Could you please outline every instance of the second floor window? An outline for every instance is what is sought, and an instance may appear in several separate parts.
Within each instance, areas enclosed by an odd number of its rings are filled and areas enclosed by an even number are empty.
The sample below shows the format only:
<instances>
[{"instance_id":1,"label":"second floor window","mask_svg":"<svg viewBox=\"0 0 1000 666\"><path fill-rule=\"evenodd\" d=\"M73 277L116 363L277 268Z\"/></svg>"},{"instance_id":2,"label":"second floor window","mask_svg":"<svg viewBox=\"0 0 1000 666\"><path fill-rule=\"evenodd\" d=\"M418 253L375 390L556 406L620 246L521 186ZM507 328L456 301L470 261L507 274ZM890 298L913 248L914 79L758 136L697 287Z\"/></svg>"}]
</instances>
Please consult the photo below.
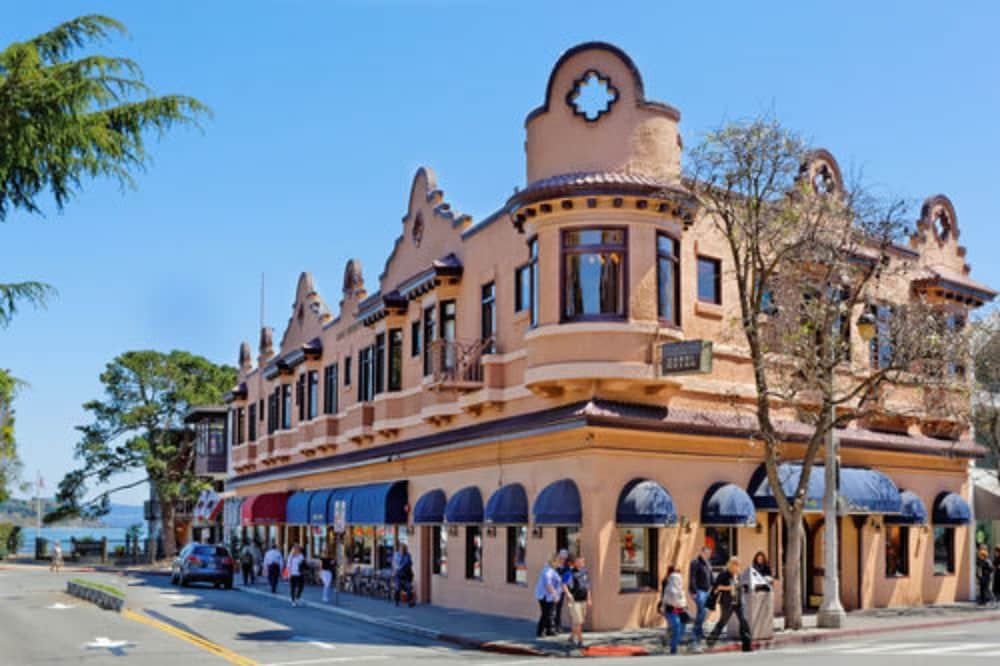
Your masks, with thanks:
<instances>
[{"instance_id":1,"label":"second floor window","mask_svg":"<svg viewBox=\"0 0 1000 666\"><path fill-rule=\"evenodd\" d=\"M280 388L281 392L281 425L282 429L291 429L292 400L292 392L291 385L287 384L282 384Z\"/></svg>"},{"instance_id":2,"label":"second floor window","mask_svg":"<svg viewBox=\"0 0 1000 666\"><path fill-rule=\"evenodd\" d=\"M374 397L373 365L374 344L360 350L358 357L359 361L358 376L358 400L362 402L370 401Z\"/></svg>"},{"instance_id":3,"label":"second floor window","mask_svg":"<svg viewBox=\"0 0 1000 666\"><path fill-rule=\"evenodd\" d=\"M352 360L351 356L347 356L344 360L344 386L351 386L352 364Z\"/></svg>"},{"instance_id":4,"label":"second floor window","mask_svg":"<svg viewBox=\"0 0 1000 666\"><path fill-rule=\"evenodd\" d=\"M680 302L679 257L680 253L679 242L673 238L664 234L657 234L657 270L658 292L658 316L661 321L675 326L680 325Z\"/></svg>"},{"instance_id":5,"label":"second floor window","mask_svg":"<svg viewBox=\"0 0 1000 666\"><path fill-rule=\"evenodd\" d=\"M256 440L257 436L257 403L252 403L248 409L248 441L252 442Z\"/></svg>"},{"instance_id":6,"label":"second floor window","mask_svg":"<svg viewBox=\"0 0 1000 666\"><path fill-rule=\"evenodd\" d=\"M436 332L436 327L435 306L431 306L424 309L423 316L423 372L424 376L430 375L432 370L432 344L435 338Z\"/></svg>"},{"instance_id":7,"label":"second floor window","mask_svg":"<svg viewBox=\"0 0 1000 666\"><path fill-rule=\"evenodd\" d=\"M373 395L377 395L383 392L385 388L385 372L386 350L386 333L380 333L376 335L376 341L373 350L373 374L374 378L373 385Z\"/></svg>"},{"instance_id":8,"label":"second floor window","mask_svg":"<svg viewBox=\"0 0 1000 666\"><path fill-rule=\"evenodd\" d=\"M298 420L301 424L306 418L305 389L306 376L305 373L300 374L296 383L296 392L295 399L298 410Z\"/></svg>"},{"instance_id":9,"label":"second floor window","mask_svg":"<svg viewBox=\"0 0 1000 666\"><path fill-rule=\"evenodd\" d=\"M893 347L891 333L892 307L887 305L877 305L872 308L871 312L876 321L876 332L869 344L870 363L873 368L880 369L888 369L892 363Z\"/></svg>"},{"instance_id":10,"label":"second floor window","mask_svg":"<svg viewBox=\"0 0 1000 666\"><path fill-rule=\"evenodd\" d=\"M481 339L485 342L489 341L484 349L484 353L494 353L496 347L495 343L496 325L496 294L495 281L482 286L481 299Z\"/></svg>"},{"instance_id":11,"label":"second floor window","mask_svg":"<svg viewBox=\"0 0 1000 666\"><path fill-rule=\"evenodd\" d=\"M415 357L419 356L421 348L421 325L420 321L412 321L411 326L410 344L411 357Z\"/></svg>"},{"instance_id":12,"label":"second floor window","mask_svg":"<svg viewBox=\"0 0 1000 666\"><path fill-rule=\"evenodd\" d=\"M278 412L277 408L278 402L278 393L276 389L275 391L268 394L267 399L267 432L270 436L278 427Z\"/></svg>"},{"instance_id":13,"label":"second floor window","mask_svg":"<svg viewBox=\"0 0 1000 666\"><path fill-rule=\"evenodd\" d=\"M307 418L311 420L315 418L318 413L319 391L319 372L314 370L308 373L307 394Z\"/></svg>"},{"instance_id":14,"label":"second floor window","mask_svg":"<svg viewBox=\"0 0 1000 666\"><path fill-rule=\"evenodd\" d=\"M564 230L562 239L563 265L563 305L562 320L567 321L594 319L619 319L625 317L625 290L627 251L626 230L618 228Z\"/></svg>"},{"instance_id":15,"label":"second floor window","mask_svg":"<svg viewBox=\"0 0 1000 666\"><path fill-rule=\"evenodd\" d=\"M236 421L235 436L237 444L242 444L245 440L245 408L239 407L236 411Z\"/></svg>"},{"instance_id":16,"label":"second floor window","mask_svg":"<svg viewBox=\"0 0 1000 666\"><path fill-rule=\"evenodd\" d=\"M697 278L698 300L705 303L722 304L721 283L721 261L717 259L699 256L697 260Z\"/></svg>"},{"instance_id":17,"label":"second floor window","mask_svg":"<svg viewBox=\"0 0 1000 666\"><path fill-rule=\"evenodd\" d=\"M338 365L335 363L328 366L324 369L324 414L335 414L339 411L338 396Z\"/></svg>"},{"instance_id":18,"label":"second floor window","mask_svg":"<svg viewBox=\"0 0 1000 666\"><path fill-rule=\"evenodd\" d=\"M538 323L538 304L537 300L538 282L538 243L536 238L528 242L529 252L529 262L515 270L515 313L530 309L530 324L533 328Z\"/></svg>"},{"instance_id":19,"label":"second floor window","mask_svg":"<svg viewBox=\"0 0 1000 666\"><path fill-rule=\"evenodd\" d=\"M388 391L397 391L401 390L402 385L403 333L402 329L397 328L389 330L388 372Z\"/></svg>"}]
</instances>

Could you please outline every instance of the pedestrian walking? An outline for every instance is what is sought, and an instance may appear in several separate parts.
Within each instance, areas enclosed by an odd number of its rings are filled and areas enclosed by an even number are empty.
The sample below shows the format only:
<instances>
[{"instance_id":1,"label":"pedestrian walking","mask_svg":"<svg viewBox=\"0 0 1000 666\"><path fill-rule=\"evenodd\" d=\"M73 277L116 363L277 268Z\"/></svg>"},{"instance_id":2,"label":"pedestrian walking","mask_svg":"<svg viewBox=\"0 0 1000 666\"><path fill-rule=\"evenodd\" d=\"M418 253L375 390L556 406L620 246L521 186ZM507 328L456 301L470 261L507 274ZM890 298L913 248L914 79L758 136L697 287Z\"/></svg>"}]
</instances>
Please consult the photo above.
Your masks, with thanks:
<instances>
[{"instance_id":1,"label":"pedestrian walking","mask_svg":"<svg viewBox=\"0 0 1000 666\"><path fill-rule=\"evenodd\" d=\"M557 568L557 573L559 574L561 583L560 592L563 586L569 584L571 577L571 569L569 565L569 560L570 556L568 550L564 549L559 551L558 555L562 560L563 564ZM563 632L565 629L562 623L563 608L566 601L566 596L561 594L556 603L555 610L555 621L554 630L557 634Z\"/></svg>"},{"instance_id":2,"label":"pedestrian walking","mask_svg":"<svg viewBox=\"0 0 1000 666\"><path fill-rule=\"evenodd\" d=\"M536 637L556 635L554 627L556 620L555 615L556 603L561 597L561 579L557 571L565 562L564 558L557 554L543 567L535 586L535 597L539 604L540 610L540 615L536 631Z\"/></svg>"},{"instance_id":3,"label":"pedestrian walking","mask_svg":"<svg viewBox=\"0 0 1000 666\"><path fill-rule=\"evenodd\" d=\"M570 570L569 583L563 582L562 596L565 600L569 610L571 621L571 630L570 643L583 649L583 628L588 610L592 606L591 589L589 574L586 568L585 558L581 555L577 557L570 556L567 560L567 564Z\"/></svg>"},{"instance_id":4,"label":"pedestrian walking","mask_svg":"<svg viewBox=\"0 0 1000 666\"><path fill-rule=\"evenodd\" d=\"M250 543L246 542L243 547L240 554L240 565L243 583L244 586L253 585L256 579L256 568L258 563L254 560L253 549Z\"/></svg>"},{"instance_id":5,"label":"pedestrian walking","mask_svg":"<svg viewBox=\"0 0 1000 666\"><path fill-rule=\"evenodd\" d=\"M406 544L402 544L398 550L399 556L396 566L395 581L395 605L398 606L400 602L401 594L404 594L409 607L413 607L415 603L412 584L414 576L413 569L413 561Z\"/></svg>"},{"instance_id":6,"label":"pedestrian walking","mask_svg":"<svg viewBox=\"0 0 1000 666\"><path fill-rule=\"evenodd\" d=\"M726 626L731 616L735 614L738 620L742 652L752 652L752 642L749 624L745 616L738 580L740 571L740 563L737 557L730 557L726 569L719 573L714 582L713 592L718 594L718 604L720 608L720 616L707 640L709 646L714 645L718 640L722 631Z\"/></svg>"},{"instance_id":7,"label":"pedestrian walking","mask_svg":"<svg viewBox=\"0 0 1000 666\"><path fill-rule=\"evenodd\" d=\"M264 570L266 567L263 562L264 556L261 543L255 539L252 544L252 553L255 572L255 576L264 576ZM276 547L274 542L272 542L272 547Z\"/></svg>"},{"instance_id":8,"label":"pedestrian walking","mask_svg":"<svg viewBox=\"0 0 1000 666\"><path fill-rule=\"evenodd\" d=\"M53 544L50 567L50 571L59 573L64 563L63 553L61 544L57 539Z\"/></svg>"},{"instance_id":9,"label":"pedestrian walking","mask_svg":"<svg viewBox=\"0 0 1000 666\"><path fill-rule=\"evenodd\" d=\"M682 576L672 565L669 569L667 577L663 580L660 607L661 613L666 617L669 634L669 646L670 654L677 654L683 638L688 604L684 589Z\"/></svg>"},{"instance_id":10,"label":"pedestrian walking","mask_svg":"<svg viewBox=\"0 0 1000 666\"><path fill-rule=\"evenodd\" d=\"M996 573L999 568L1000 570L1000 544L994 547L993 565L994 567L994 572L992 588L993 596L993 602L995 606L1000 602L1000 576Z\"/></svg>"},{"instance_id":11,"label":"pedestrian walking","mask_svg":"<svg viewBox=\"0 0 1000 666\"><path fill-rule=\"evenodd\" d=\"M275 542L272 542L271 546L264 555L263 560L263 565L266 570L268 580L272 594L276 594L277 586L281 576L283 559L282 555Z\"/></svg>"},{"instance_id":12,"label":"pedestrian walking","mask_svg":"<svg viewBox=\"0 0 1000 666\"><path fill-rule=\"evenodd\" d=\"M290 586L290 597L292 606L298 606L304 587L304 577L306 566L305 557L300 546L296 544L293 546L287 561L287 567Z\"/></svg>"},{"instance_id":13,"label":"pedestrian walking","mask_svg":"<svg viewBox=\"0 0 1000 666\"><path fill-rule=\"evenodd\" d=\"M989 555L989 551L986 544L980 544L977 552L976 573L976 577L978 585L978 592L977 601L978 605L986 605L992 601L991 587L994 571L994 567Z\"/></svg>"},{"instance_id":14,"label":"pedestrian walking","mask_svg":"<svg viewBox=\"0 0 1000 666\"><path fill-rule=\"evenodd\" d=\"M694 644L693 651L700 651L705 638L704 629L704 624L707 614L707 602L713 583L713 576L710 562L711 548L703 546L695 559L691 561L689 568L689 591L695 602L696 610L692 630Z\"/></svg>"},{"instance_id":15,"label":"pedestrian walking","mask_svg":"<svg viewBox=\"0 0 1000 666\"><path fill-rule=\"evenodd\" d=\"M335 574L336 561L328 549L321 558L320 569L320 578L323 586L322 601L329 604L330 598L330 591Z\"/></svg>"}]
</instances>

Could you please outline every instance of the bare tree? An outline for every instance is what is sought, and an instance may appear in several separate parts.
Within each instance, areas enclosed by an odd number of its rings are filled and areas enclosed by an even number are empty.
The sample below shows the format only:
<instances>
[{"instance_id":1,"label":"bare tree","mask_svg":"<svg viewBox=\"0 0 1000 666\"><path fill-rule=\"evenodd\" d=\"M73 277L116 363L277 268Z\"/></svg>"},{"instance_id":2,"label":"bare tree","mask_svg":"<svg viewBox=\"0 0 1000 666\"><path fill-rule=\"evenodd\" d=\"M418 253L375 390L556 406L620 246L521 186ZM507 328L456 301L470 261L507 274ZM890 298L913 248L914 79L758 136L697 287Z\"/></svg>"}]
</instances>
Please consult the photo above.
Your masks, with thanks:
<instances>
[{"instance_id":1,"label":"bare tree","mask_svg":"<svg viewBox=\"0 0 1000 666\"><path fill-rule=\"evenodd\" d=\"M954 366L946 358L955 345L945 317L913 294L910 285L918 266L897 244L906 230L904 203L879 197L859 184L845 185L837 163L826 151L810 151L801 137L768 116L729 125L708 133L689 155L685 177L701 204L702 224L710 225L727 243L739 299L739 319L731 333L745 344L752 370L756 398L738 404L753 413L764 449L767 478L789 535L784 555L783 611L786 628L802 628L800 565L804 536L803 521L810 471L833 429L893 414L902 420L918 417L927 401L914 398L935 386L949 392L955 383ZM802 471L792 492L785 493L778 470L783 462L800 462ZM788 434L795 429L806 432L804 444L788 444ZM859 332L874 332L870 345Z\"/></svg>"},{"instance_id":2,"label":"bare tree","mask_svg":"<svg viewBox=\"0 0 1000 666\"><path fill-rule=\"evenodd\" d=\"M976 426L977 440L987 448L989 461L1000 474L1000 311L995 310L972 325L970 332L971 353L974 371L973 419Z\"/></svg>"}]
</instances>

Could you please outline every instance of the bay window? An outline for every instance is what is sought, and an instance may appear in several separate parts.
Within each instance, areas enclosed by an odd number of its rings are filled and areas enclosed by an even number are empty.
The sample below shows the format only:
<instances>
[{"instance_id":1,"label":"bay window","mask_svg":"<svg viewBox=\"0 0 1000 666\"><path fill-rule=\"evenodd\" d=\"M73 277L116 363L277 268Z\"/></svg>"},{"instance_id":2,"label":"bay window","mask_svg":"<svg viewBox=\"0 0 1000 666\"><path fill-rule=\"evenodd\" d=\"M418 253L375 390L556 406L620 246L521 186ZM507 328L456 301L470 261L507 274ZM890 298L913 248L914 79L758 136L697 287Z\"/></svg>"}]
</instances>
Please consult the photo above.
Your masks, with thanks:
<instances>
[{"instance_id":1,"label":"bay window","mask_svg":"<svg viewBox=\"0 0 1000 666\"><path fill-rule=\"evenodd\" d=\"M591 319L621 319L626 317L626 302L625 286L627 271L627 232L620 228L599 228L595 229L564 230L562 235L563 297L562 321L575 321Z\"/></svg>"},{"instance_id":2,"label":"bay window","mask_svg":"<svg viewBox=\"0 0 1000 666\"><path fill-rule=\"evenodd\" d=\"M680 326L680 289L679 268L680 246L679 241L660 232L657 236L657 290L658 316L661 321L676 326Z\"/></svg>"}]
</instances>

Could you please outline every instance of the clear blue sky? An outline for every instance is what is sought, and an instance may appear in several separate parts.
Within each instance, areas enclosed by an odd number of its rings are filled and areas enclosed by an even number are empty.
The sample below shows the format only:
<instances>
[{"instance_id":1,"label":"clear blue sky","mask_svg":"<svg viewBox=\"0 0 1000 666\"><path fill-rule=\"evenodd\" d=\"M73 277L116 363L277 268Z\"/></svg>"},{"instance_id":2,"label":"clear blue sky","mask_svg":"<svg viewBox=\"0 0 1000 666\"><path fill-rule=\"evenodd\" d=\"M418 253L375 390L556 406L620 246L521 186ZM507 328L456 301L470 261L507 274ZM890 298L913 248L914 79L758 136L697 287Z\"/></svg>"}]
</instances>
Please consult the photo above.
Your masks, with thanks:
<instances>
[{"instance_id":1,"label":"clear blue sky","mask_svg":"<svg viewBox=\"0 0 1000 666\"><path fill-rule=\"evenodd\" d=\"M863 167L868 178L916 202L942 191L956 203L961 234L977 279L999 287L997 204L1000 102L1000 58L996 48L1000 3L897 2L776 3L766 12L762 3L620 2L203 2L50 1L14 3L4 9L0 43L28 37L82 12L104 13L125 22L132 34L104 50L138 59L155 91L190 93L216 112L203 133L181 130L153 149L156 162L138 178L139 190L122 192L111 182L92 182L62 215L50 209L46 218L18 214L0 229L0 280L43 279L61 292L48 310L24 313L0 334L0 364L32 384L18 402L18 433L27 478L40 469L50 490L70 467L83 401L99 396L98 374L114 355L133 348L186 349L234 365L240 340L256 345L260 274L266 272L266 322L282 333L300 270L311 270L324 297L335 306L345 261L357 256L372 285L399 230L412 176L419 165L431 165L454 208L480 219L498 207L523 179L523 116L541 102L549 71L563 49L593 38L617 43L633 57L644 76L647 95L680 108L686 145L722 121L767 110L833 152L844 167ZM138 503L146 491L135 489L120 498Z\"/></svg>"}]
</instances>

